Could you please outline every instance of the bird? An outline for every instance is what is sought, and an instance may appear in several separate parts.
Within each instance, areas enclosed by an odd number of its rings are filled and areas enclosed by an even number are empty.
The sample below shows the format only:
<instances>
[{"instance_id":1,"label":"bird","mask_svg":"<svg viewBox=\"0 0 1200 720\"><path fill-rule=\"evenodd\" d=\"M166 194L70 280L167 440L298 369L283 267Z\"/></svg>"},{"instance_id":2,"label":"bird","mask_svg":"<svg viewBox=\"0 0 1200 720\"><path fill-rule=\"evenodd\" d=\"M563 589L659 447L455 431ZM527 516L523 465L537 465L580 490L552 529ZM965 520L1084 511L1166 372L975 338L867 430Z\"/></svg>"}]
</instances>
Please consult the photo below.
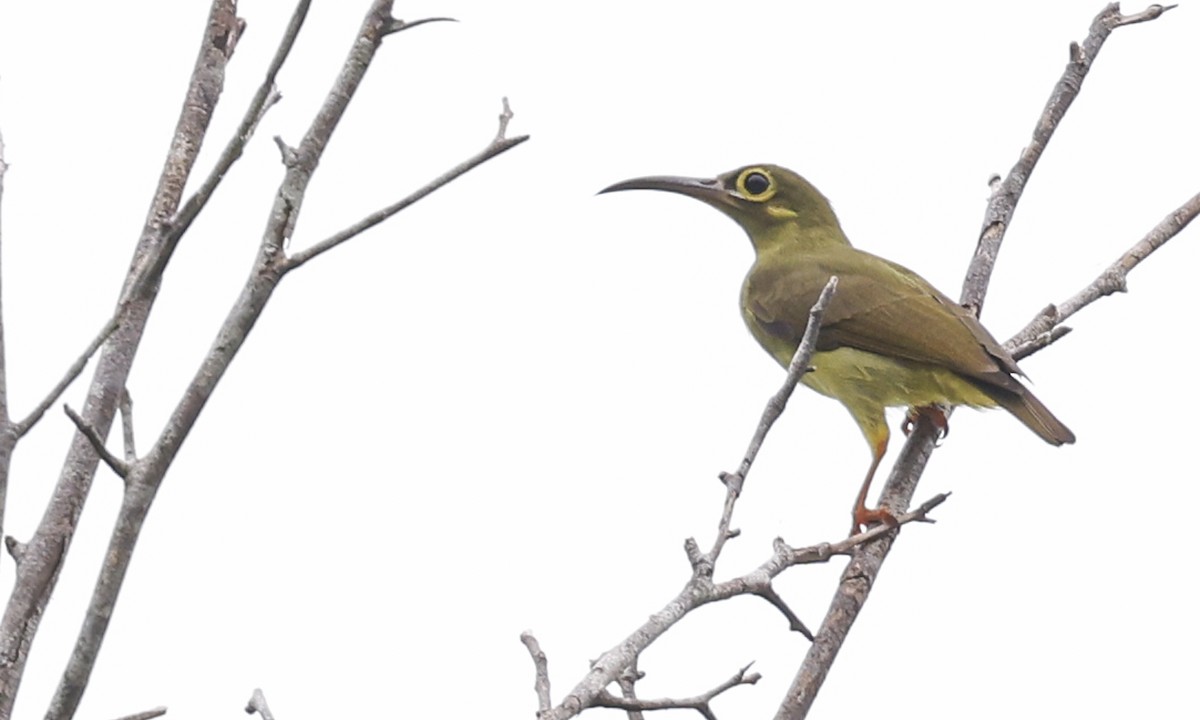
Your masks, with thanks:
<instances>
[{"instance_id":1,"label":"bird","mask_svg":"<svg viewBox=\"0 0 1200 720\"><path fill-rule=\"evenodd\" d=\"M928 414L943 437L949 429L941 407L1004 408L1047 443L1057 446L1075 442L1075 435L1019 380L1024 376L1012 355L985 328L971 311L955 302L916 273L896 263L851 246L828 199L800 174L774 164L745 166L710 179L669 176L646 176L618 182L600 191L656 190L677 193L703 202L733 219L750 238L756 257L741 286L741 313L751 335L771 357L787 369L804 333L811 308L831 276L838 276L837 289L824 313L809 370L801 378L802 384L845 405L870 447L871 462L853 506L851 536L876 523L896 526L896 519L885 507L867 508L866 501L874 475L886 451L891 434L884 414L887 407L910 407L904 426L906 432L917 415Z\"/></svg>"}]
</instances>

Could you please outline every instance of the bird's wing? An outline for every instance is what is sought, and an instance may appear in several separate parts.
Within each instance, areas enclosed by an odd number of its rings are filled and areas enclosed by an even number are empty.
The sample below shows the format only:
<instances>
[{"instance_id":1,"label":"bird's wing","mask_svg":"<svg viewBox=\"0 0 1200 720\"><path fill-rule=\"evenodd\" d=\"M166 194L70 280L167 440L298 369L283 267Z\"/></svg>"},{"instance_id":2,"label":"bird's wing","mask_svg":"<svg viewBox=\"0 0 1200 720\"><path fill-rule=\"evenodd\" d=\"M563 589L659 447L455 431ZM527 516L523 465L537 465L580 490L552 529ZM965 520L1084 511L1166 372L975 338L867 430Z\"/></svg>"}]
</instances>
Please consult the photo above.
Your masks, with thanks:
<instances>
[{"instance_id":1,"label":"bird's wing","mask_svg":"<svg viewBox=\"0 0 1200 720\"><path fill-rule=\"evenodd\" d=\"M978 381L1018 392L1023 388L1009 375L1021 373L1014 360L969 311L958 305L920 277L898 265L852 248L841 248L833 252L798 256L795 261L774 262L755 267L747 281L746 296L747 309L769 333L799 339L807 322L808 311L831 274L839 276L839 286L824 316L818 343L819 350L847 346L883 355L941 366Z\"/></svg>"}]
</instances>

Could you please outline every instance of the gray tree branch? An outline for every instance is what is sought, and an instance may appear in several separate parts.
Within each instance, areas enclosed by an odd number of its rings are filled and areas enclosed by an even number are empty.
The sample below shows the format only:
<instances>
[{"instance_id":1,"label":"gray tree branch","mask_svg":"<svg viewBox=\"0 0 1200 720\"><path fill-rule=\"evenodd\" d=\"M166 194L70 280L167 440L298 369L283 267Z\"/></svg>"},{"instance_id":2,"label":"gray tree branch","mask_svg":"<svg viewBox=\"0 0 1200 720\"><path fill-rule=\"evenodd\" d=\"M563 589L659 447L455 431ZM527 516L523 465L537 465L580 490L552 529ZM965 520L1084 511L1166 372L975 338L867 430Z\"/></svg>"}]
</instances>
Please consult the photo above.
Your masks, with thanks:
<instances>
[{"instance_id":1,"label":"gray tree branch","mask_svg":"<svg viewBox=\"0 0 1200 720\"><path fill-rule=\"evenodd\" d=\"M1109 4L1095 17L1082 46L1072 43L1069 61L1035 127L1033 138L1005 179L996 186L989 202L975 255L967 272L960 301L978 313L982 307L994 265L1005 233L1027 181L1047 143L1073 101L1104 42L1115 28L1158 18L1168 7L1154 5L1135 15L1122 15L1117 4ZM882 566L900 531L896 529L889 531L875 542L858 547L844 570L827 614L776 715L776 720L800 720L806 717L849 631L866 600ZM906 442L882 491L880 505L895 513L908 507L915 493L917 484L939 436L939 430L922 415Z\"/></svg>"},{"instance_id":2,"label":"gray tree branch","mask_svg":"<svg viewBox=\"0 0 1200 720\"><path fill-rule=\"evenodd\" d=\"M115 720L152 720L156 718L164 716L167 712L167 708L162 706L148 710L120 717Z\"/></svg>"},{"instance_id":3,"label":"gray tree branch","mask_svg":"<svg viewBox=\"0 0 1200 720\"><path fill-rule=\"evenodd\" d=\"M809 368L823 314L837 287L837 277L830 279L810 311L805 332L792 359L783 386L768 402L737 473L722 473L721 478L726 488L726 496L714 543L707 553L701 553L696 539L688 538L685 542L685 550L692 568L692 575L677 595L632 633L593 662L590 670L557 706L550 707L548 678L543 686L541 680L546 671L545 656L529 631L521 636L534 659L537 678L535 685L539 699L539 720L564 720L598 704L607 687L620 679L623 672L632 667L639 654L688 613L708 603L742 594L762 594L762 588L770 583L771 575L761 582L756 579L740 578L741 585L715 584L712 579L716 564L727 540L737 535L731 528L733 510L763 439L781 413L800 378ZM808 635L807 630L792 613L792 627ZM787 567L784 562L775 574Z\"/></svg>"},{"instance_id":4,"label":"gray tree branch","mask_svg":"<svg viewBox=\"0 0 1200 720\"><path fill-rule=\"evenodd\" d=\"M1142 12L1127 16L1121 13L1119 3L1110 3L1094 18L1082 46L1072 42L1069 49L1069 61L1051 94L1034 130L1030 142L1022 151L1016 163L1002 181L995 185L987 206L975 254L965 275L960 301L979 315L998 253L1026 184L1049 141L1082 88L1083 83L1103 45L1113 30L1119 27L1155 19L1174 6L1152 5Z\"/></svg>"},{"instance_id":5,"label":"gray tree branch","mask_svg":"<svg viewBox=\"0 0 1200 720\"><path fill-rule=\"evenodd\" d=\"M264 694L261 689L256 688L253 692L244 709L247 714L259 714L263 720L275 720L269 707Z\"/></svg>"},{"instance_id":6,"label":"gray tree branch","mask_svg":"<svg viewBox=\"0 0 1200 720\"><path fill-rule=\"evenodd\" d=\"M101 436L107 436L157 291L157 282L135 287L136 270L150 264L166 266L160 258L169 220L180 205L184 185L192 170L223 85L224 71L240 29L232 0L213 0L199 51L163 169L131 264L134 269L127 277L114 315L122 321L103 348L80 417ZM28 543L7 543L19 560L12 592L0 622L0 717L10 717L31 646L72 539L95 474L99 456L82 432L76 433L44 515Z\"/></svg>"},{"instance_id":7,"label":"gray tree branch","mask_svg":"<svg viewBox=\"0 0 1200 720\"><path fill-rule=\"evenodd\" d=\"M310 181L331 138L385 37L425 21L399 25L392 16L392 0L373 0L338 75L299 145L285 154L285 172L271 210L250 275L195 374L155 442L144 455L130 465L125 491L106 555L107 560L94 588L85 619L46 718L69 718L75 711L92 671L146 517L164 477L210 397L256 323L282 278L295 266L285 252L286 241L293 234ZM499 137L485 150L418 191L407 205L427 195L453 179L526 139ZM280 47L291 47L308 2L301 2ZM261 88L246 117L255 119L265 106L254 109L265 98ZM156 283L143 282L142 287L157 287ZM230 146L241 142L241 131ZM269 75L279 69L273 63ZM279 51L276 61L287 53Z\"/></svg>"},{"instance_id":8,"label":"gray tree branch","mask_svg":"<svg viewBox=\"0 0 1200 720\"><path fill-rule=\"evenodd\" d=\"M1060 304L1048 306L1041 311L1022 329L1006 342L1006 346L1019 359L1047 346L1066 334L1069 329L1060 325L1070 317L1097 300L1117 292L1126 292L1127 274L1191 223L1200 213L1200 194L1199 192L1169 214L1099 275L1088 285Z\"/></svg>"},{"instance_id":9,"label":"gray tree branch","mask_svg":"<svg viewBox=\"0 0 1200 720\"><path fill-rule=\"evenodd\" d=\"M104 441L93 428L88 425L69 405L64 404L63 408L65 413L79 431L86 437L102 460L116 474L124 480L128 477L130 470L130 465L110 452L106 447Z\"/></svg>"}]
</instances>

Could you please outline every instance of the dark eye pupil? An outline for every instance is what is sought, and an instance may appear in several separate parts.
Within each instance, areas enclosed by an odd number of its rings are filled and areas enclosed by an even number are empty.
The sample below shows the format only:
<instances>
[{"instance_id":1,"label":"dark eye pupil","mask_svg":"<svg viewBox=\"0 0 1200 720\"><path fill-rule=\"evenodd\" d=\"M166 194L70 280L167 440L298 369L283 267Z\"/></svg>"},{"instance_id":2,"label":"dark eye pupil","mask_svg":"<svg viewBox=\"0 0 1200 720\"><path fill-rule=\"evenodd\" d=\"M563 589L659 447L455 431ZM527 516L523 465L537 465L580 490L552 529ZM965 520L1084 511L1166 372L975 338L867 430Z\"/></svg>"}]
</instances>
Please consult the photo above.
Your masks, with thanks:
<instances>
[{"instance_id":1,"label":"dark eye pupil","mask_svg":"<svg viewBox=\"0 0 1200 720\"><path fill-rule=\"evenodd\" d=\"M770 181L764 174L756 172L750 174L746 177L744 185L748 193L752 195L758 195L766 192L770 186Z\"/></svg>"}]
</instances>

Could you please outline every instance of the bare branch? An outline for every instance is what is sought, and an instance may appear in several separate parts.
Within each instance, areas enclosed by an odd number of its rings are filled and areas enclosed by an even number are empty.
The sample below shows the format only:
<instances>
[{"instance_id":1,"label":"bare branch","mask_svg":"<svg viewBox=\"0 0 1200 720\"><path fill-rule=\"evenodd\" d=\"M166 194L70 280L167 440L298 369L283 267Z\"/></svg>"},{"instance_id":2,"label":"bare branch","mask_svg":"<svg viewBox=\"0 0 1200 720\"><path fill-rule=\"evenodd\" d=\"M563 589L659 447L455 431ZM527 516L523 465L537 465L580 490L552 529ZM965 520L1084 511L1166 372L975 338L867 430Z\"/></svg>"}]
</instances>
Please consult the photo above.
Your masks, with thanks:
<instances>
[{"instance_id":1,"label":"bare branch","mask_svg":"<svg viewBox=\"0 0 1200 720\"><path fill-rule=\"evenodd\" d=\"M1177 7L1177 3L1165 6L1155 4L1140 12L1129 15L1121 15L1115 22L1114 27L1130 25L1145 22L1156 19L1166 12Z\"/></svg>"},{"instance_id":2,"label":"bare branch","mask_svg":"<svg viewBox=\"0 0 1200 720\"><path fill-rule=\"evenodd\" d=\"M782 388L769 400L746 455L737 473L722 475L727 489L725 502L716 538L709 553L701 553L694 538L689 538L684 545L693 571L692 576L677 595L631 634L596 660L588 673L558 706L541 712L539 720L564 720L594 705L597 698L632 665L640 653L689 612L708 603L743 594L757 594L769 599L771 579L790 565L790 552L782 555L777 550L783 543L777 543L776 556L749 575L716 585L711 582L715 564L726 541L738 533L730 528L732 513L746 476L767 433L786 406L787 401L799 380L809 367L823 314L837 287L835 276L829 280L810 312L805 332L791 362ZM811 637L801 621L789 609L785 614L793 628Z\"/></svg>"},{"instance_id":3,"label":"bare branch","mask_svg":"<svg viewBox=\"0 0 1200 720\"><path fill-rule=\"evenodd\" d=\"M832 276L820 294L817 301L810 309L806 330L789 365L784 384L769 400L737 472L723 475L722 481L728 484L734 481L740 488L762 445L768 432L781 415L800 380L811 368L811 358L816 346L816 341L823 315L837 287L838 281L837 276Z\"/></svg>"},{"instance_id":4,"label":"bare branch","mask_svg":"<svg viewBox=\"0 0 1200 720\"><path fill-rule=\"evenodd\" d=\"M720 478L727 488L723 513L719 522L717 535L713 546L707 554L695 557L692 562L694 569L703 564L707 566L706 574L711 577L713 567L727 540L738 534L730 528L734 506L743 489L744 483L768 432L781 415L800 380L810 369L812 355L816 348L817 337L824 313L837 287L838 277L832 276L810 310L805 332L790 363L783 385L769 400L762 414L758 425L740 465L735 473L721 473Z\"/></svg>"},{"instance_id":5,"label":"bare branch","mask_svg":"<svg viewBox=\"0 0 1200 720\"><path fill-rule=\"evenodd\" d=\"M116 330L119 326L119 318L113 317L98 333L75 361L67 370L59 381L33 410L22 420L14 425L14 430L18 439L22 437L32 429L45 413L62 395L69 386L81 373L91 358Z\"/></svg>"},{"instance_id":6,"label":"bare branch","mask_svg":"<svg viewBox=\"0 0 1200 720\"><path fill-rule=\"evenodd\" d=\"M674 699L670 698L647 700L614 696L606 691L602 692L597 696L594 706L636 711L644 711L674 709L694 709L708 720L716 720L716 716L712 711L710 705L711 700L732 688L741 685L752 685L762 678L759 673L747 673L752 663L742 668L730 678L716 687L702 694L687 698Z\"/></svg>"},{"instance_id":7,"label":"bare branch","mask_svg":"<svg viewBox=\"0 0 1200 720\"><path fill-rule=\"evenodd\" d=\"M81 415L98 436L106 436L114 420L119 394L126 382L157 291L157 283L139 282L145 267L165 264L158 257L168 225L178 207L224 85L224 71L241 28L232 0L212 0L196 60L155 192L114 315L122 321L101 352ZM26 545L0 626L0 717L11 717L30 649L47 604L55 588L66 549L70 544L96 472L99 457L86 437L77 432L37 529ZM83 689L82 685L70 689L67 697L57 695L46 712L46 720L59 720L73 716Z\"/></svg>"},{"instance_id":8,"label":"bare branch","mask_svg":"<svg viewBox=\"0 0 1200 720\"><path fill-rule=\"evenodd\" d=\"M101 459L122 479L127 479L130 471L130 466L107 450L103 440L94 428L89 425L68 405L64 404L63 409L66 414L76 426L79 431L85 436Z\"/></svg>"},{"instance_id":9,"label":"bare branch","mask_svg":"<svg viewBox=\"0 0 1200 720\"><path fill-rule=\"evenodd\" d=\"M132 399L126 387L122 392L119 402L119 409L122 421L124 456L127 463L133 463L137 460L132 413Z\"/></svg>"},{"instance_id":10,"label":"bare branch","mask_svg":"<svg viewBox=\"0 0 1200 720\"><path fill-rule=\"evenodd\" d=\"M501 133L481 151L460 163L399 201L376 211L350 226L321 241L290 256L285 263L285 272L296 269L312 259L357 236L403 210L471 170L529 139L528 135L507 138L503 136L503 131L512 115L505 100L505 111L508 115L501 114Z\"/></svg>"},{"instance_id":11,"label":"bare branch","mask_svg":"<svg viewBox=\"0 0 1200 720\"><path fill-rule=\"evenodd\" d=\"M502 97L502 111L498 117L498 126L497 133L492 143L504 142L507 132L508 126L514 115L510 106L508 96Z\"/></svg>"},{"instance_id":12,"label":"bare branch","mask_svg":"<svg viewBox=\"0 0 1200 720\"><path fill-rule=\"evenodd\" d=\"M539 713L550 710L552 702L550 691L550 684L548 674L548 660L538 641L530 631L526 631L521 634L521 640L529 652L534 663L535 669L535 683L534 687L538 702Z\"/></svg>"},{"instance_id":13,"label":"bare branch","mask_svg":"<svg viewBox=\"0 0 1200 720\"><path fill-rule=\"evenodd\" d=\"M1023 358L1057 339L1041 339L1060 329L1060 324L1079 311L1103 297L1118 292L1125 292L1128 273L1191 223L1200 213L1200 193L1197 193L1167 216L1102 272L1097 277L1094 281L1061 304L1047 306L1021 330L1006 343L1006 347Z\"/></svg>"},{"instance_id":14,"label":"bare branch","mask_svg":"<svg viewBox=\"0 0 1200 720\"><path fill-rule=\"evenodd\" d=\"M781 539L775 539L772 555L757 568L741 576L713 585L706 602L720 601L742 595L751 594L763 597L774 604L771 598L771 581L787 569L799 565L823 563L836 556L853 556L855 550L882 538L894 536L900 527L915 522L925 523L932 522L928 514L948 499L950 493L943 493L934 496L915 509L896 516L897 526L879 525L833 543L826 542L798 549L791 548ZM791 611L780 609L790 622Z\"/></svg>"},{"instance_id":15,"label":"bare branch","mask_svg":"<svg viewBox=\"0 0 1200 720\"><path fill-rule=\"evenodd\" d=\"M628 700L637 700L636 683L646 675L637 668L638 659L636 657L631 664L621 673L617 680L618 685L622 693L622 697ZM632 709L626 711L628 720L644 720L644 716L642 710Z\"/></svg>"},{"instance_id":16,"label":"bare branch","mask_svg":"<svg viewBox=\"0 0 1200 720\"><path fill-rule=\"evenodd\" d=\"M752 593L767 601L781 613L788 622L790 630L799 633L811 642L814 638L813 634L798 616L782 598L770 583Z\"/></svg>"},{"instance_id":17,"label":"bare branch","mask_svg":"<svg viewBox=\"0 0 1200 720\"><path fill-rule=\"evenodd\" d=\"M1157 19L1167 8L1154 4L1143 12L1128 16L1121 14L1119 4L1113 3L1106 6L1094 19L1082 46L1072 43L1068 63L1054 89L1034 129L1031 141L1022 151L1018 160L1003 180L994 186L986 211L975 254L964 279L961 302L979 315L982 309L984 296L1004 237L1028 180L1052 136L1081 89L1084 80L1107 38L1116 27Z\"/></svg>"},{"instance_id":18,"label":"bare branch","mask_svg":"<svg viewBox=\"0 0 1200 720\"><path fill-rule=\"evenodd\" d=\"M244 711L248 714L258 713L263 720L274 720L273 715L270 710L263 692L261 689L256 688L253 692L251 697L248 701Z\"/></svg>"},{"instance_id":19,"label":"bare branch","mask_svg":"<svg viewBox=\"0 0 1200 720\"><path fill-rule=\"evenodd\" d=\"M1005 179L995 187L987 208L975 255L966 274L960 301L976 313L980 312L1001 243L1027 181L1050 138L1078 93L1085 77L1106 39L1115 27L1134 22L1133 16L1122 16L1116 4L1109 4L1093 21L1081 48L1073 45L1070 59L1034 129L1033 138ZM857 547L843 573L827 614L776 715L776 720L800 720L806 717L850 629L858 615L898 534L897 529L888 529L875 541ZM909 506L924 468L940 434L938 428L922 414L904 446L882 491L880 505L895 514ZM1143 19L1156 12L1152 8Z\"/></svg>"},{"instance_id":20,"label":"bare branch","mask_svg":"<svg viewBox=\"0 0 1200 720\"><path fill-rule=\"evenodd\" d=\"M56 693L49 719L69 718L85 688L110 621L120 589L145 520L160 484L207 402L256 323L288 267L283 249L296 226L307 188L332 135L360 85L384 37L392 3L388 0L373 1L338 75L300 143L279 187L259 248L254 267L213 342L156 441L133 467L109 543L105 567L95 587L75 646Z\"/></svg>"},{"instance_id":21,"label":"bare branch","mask_svg":"<svg viewBox=\"0 0 1200 720\"><path fill-rule=\"evenodd\" d=\"M155 718L163 716L167 713L167 709L164 705L150 710L117 718L116 720L152 720Z\"/></svg>"},{"instance_id":22,"label":"bare branch","mask_svg":"<svg viewBox=\"0 0 1200 720\"><path fill-rule=\"evenodd\" d=\"M210 172L197 190L185 203L172 220L172 232L170 238L177 239L184 234L192 222L203 209L228 171L240 157L264 116L282 97L275 84L278 74L293 48L311 4L311 0L300 0L294 10L262 82L250 102L237 128Z\"/></svg>"},{"instance_id":23,"label":"bare branch","mask_svg":"<svg viewBox=\"0 0 1200 720\"><path fill-rule=\"evenodd\" d=\"M1072 328L1059 325L1049 332L1039 335L1012 351L1013 359L1019 361L1047 347L1072 332Z\"/></svg>"},{"instance_id":24,"label":"bare branch","mask_svg":"<svg viewBox=\"0 0 1200 720\"><path fill-rule=\"evenodd\" d=\"M438 22L458 22L456 19L447 17L432 17L414 21L408 22L395 18L391 18L384 29L383 34L388 35L393 34L429 23Z\"/></svg>"}]
</instances>

